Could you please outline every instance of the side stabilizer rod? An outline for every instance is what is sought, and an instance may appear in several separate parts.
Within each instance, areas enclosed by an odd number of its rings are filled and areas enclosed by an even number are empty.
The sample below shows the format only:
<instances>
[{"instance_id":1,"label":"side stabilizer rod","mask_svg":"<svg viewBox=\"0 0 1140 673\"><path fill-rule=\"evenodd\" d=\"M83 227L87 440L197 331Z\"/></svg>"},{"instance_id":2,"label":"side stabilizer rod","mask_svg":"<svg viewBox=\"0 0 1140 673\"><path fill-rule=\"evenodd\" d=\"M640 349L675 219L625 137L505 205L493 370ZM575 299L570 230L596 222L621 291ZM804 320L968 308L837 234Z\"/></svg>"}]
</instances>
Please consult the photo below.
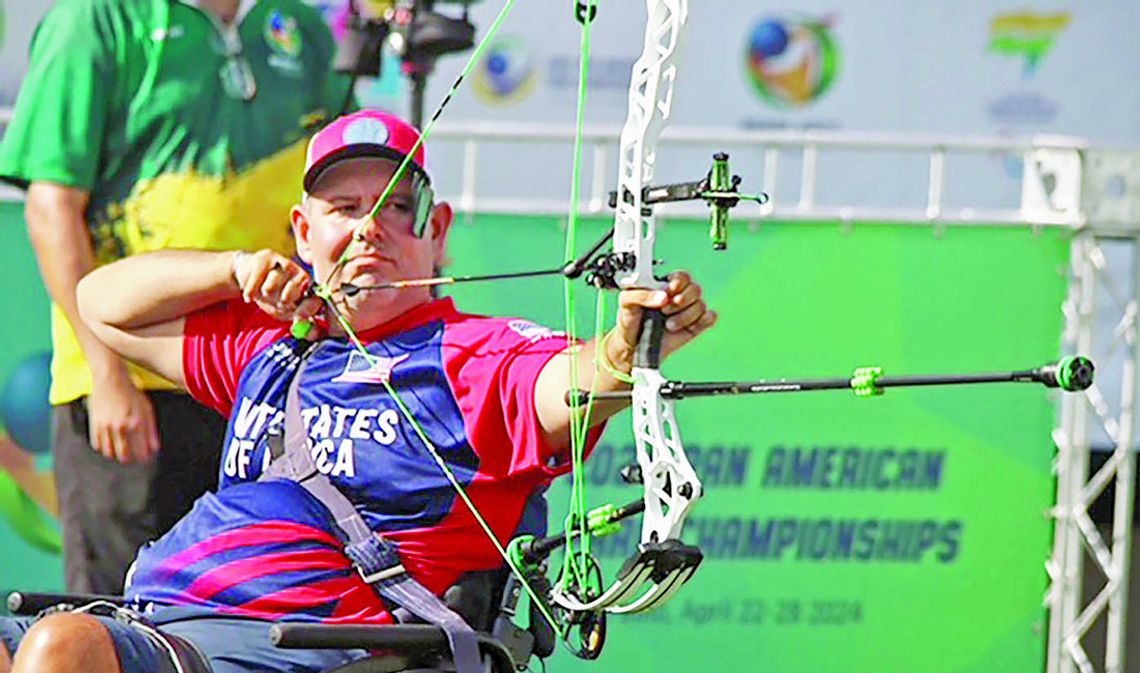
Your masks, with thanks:
<instances>
[{"instance_id":1,"label":"side stabilizer rod","mask_svg":"<svg viewBox=\"0 0 1140 673\"><path fill-rule=\"evenodd\" d=\"M853 390L858 397L880 396L886 388L1017 382L1039 383L1049 388L1056 388L1069 392L1079 392L1091 386L1094 378L1095 367L1091 360L1082 356L1068 356L1056 362L1036 369L991 373L947 375L883 376L879 367L863 367L856 370L853 376L845 378L719 382L694 382L666 381L661 388L661 397L673 399L707 396L801 392L823 390ZM630 399L630 391L593 393L594 401ZM586 404L590 394L585 390L567 392L566 400L569 405L576 395L578 405Z\"/></svg>"}]
</instances>

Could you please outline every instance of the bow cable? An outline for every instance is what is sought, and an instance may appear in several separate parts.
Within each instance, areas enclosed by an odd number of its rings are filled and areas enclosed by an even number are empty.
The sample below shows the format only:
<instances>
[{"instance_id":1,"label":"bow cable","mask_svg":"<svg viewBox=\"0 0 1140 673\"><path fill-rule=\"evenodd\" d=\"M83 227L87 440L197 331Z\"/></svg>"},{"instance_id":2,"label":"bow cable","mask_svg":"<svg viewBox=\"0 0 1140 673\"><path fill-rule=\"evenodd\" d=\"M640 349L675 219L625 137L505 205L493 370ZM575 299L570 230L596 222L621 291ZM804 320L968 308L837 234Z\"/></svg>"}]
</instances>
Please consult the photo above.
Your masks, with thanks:
<instances>
[{"instance_id":1,"label":"bow cable","mask_svg":"<svg viewBox=\"0 0 1140 673\"><path fill-rule=\"evenodd\" d=\"M432 131L443 110L449 103L460 85L482 55L514 5L515 0L505 0L504 4L485 35L477 45L448 92L437 107L416 142L400 163L368 215L362 219L349 243L329 273L324 284L315 284L314 294L322 299L357 350L371 366L378 361L366 348L332 299L334 291L328 287L334 277L350 259L353 245L362 239L363 228L377 215L407 171L415 155ZM565 632L551 613L544 600L539 597L522 570L500 542L487 522L475 506L455 475L389 381L384 381L383 386L451 484L544 618L561 638L565 638ZM300 321L294 328L294 336L302 338L312 330L311 321Z\"/></svg>"}]
</instances>

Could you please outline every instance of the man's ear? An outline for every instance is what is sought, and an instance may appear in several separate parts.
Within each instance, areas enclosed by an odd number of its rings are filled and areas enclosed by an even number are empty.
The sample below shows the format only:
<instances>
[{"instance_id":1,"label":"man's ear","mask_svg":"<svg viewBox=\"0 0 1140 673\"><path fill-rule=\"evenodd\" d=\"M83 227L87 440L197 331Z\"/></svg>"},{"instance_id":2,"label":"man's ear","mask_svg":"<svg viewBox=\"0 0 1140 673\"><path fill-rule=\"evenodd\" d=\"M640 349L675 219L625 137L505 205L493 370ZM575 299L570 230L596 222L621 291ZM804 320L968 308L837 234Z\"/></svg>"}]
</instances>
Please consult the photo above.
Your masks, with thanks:
<instances>
[{"instance_id":1,"label":"man's ear","mask_svg":"<svg viewBox=\"0 0 1140 673\"><path fill-rule=\"evenodd\" d=\"M291 220L291 226L295 242L297 255L302 260L308 264L312 265L311 238L311 226L306 214L304 205L295 205L292 209L290 214Z\"/></svg>"},{"instance_id":2,"label":"man's ear","mask_svg":"<svg viewBox=\"0 0 1140 673\"><path fill-rule=\"evenodd\" d=\"M433 208L429 220L429 230L433 244L433 249L437 266L442 266L446 259L447 247L447 239L454 216L451 206L446 202L439 202Z\"/></svg>"}]
</instances>

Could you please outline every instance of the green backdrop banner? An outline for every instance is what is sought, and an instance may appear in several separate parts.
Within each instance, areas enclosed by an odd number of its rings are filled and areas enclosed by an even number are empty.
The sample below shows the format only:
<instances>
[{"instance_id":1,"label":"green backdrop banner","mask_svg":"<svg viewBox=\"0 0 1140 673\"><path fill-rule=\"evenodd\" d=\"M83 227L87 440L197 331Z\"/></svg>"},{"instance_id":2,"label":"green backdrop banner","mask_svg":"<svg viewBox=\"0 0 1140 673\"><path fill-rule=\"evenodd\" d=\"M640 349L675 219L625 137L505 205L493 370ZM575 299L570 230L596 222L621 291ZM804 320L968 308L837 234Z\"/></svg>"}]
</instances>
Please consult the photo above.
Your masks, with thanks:
<instances>
[{"instance_id":1,"label":"green backdrop banner","mask_svg":"<svg viewBox=\"0 0 1140 673\"><path fill-rule=\"evenodd\" d=\"M841 391L679 401L678 422L690 457L707 490L686 530L686 539L703 547L706 560L692 581L665 608L643 617L611 617L610 642L594 670L631 671L761 670L769 673L921 671L967 673L1043 670L1045 613L1042 608L1050 534L1053 399L1042 387L1008 385L898 390L865 401ZM1069 241L1064 232L1000 228L950 228L937 232L926 226L764 223L752 232L737 226L727 252L711 251L703 222L669 221L658 231L658 255L666 269L686 268L700 279L721 323L663 367L672 379L707 380L846 376L857 366L880 365L889 374L1007 370L1040 366L1058 355ZM454 228L451 248L457 274L555 266L565 233L554 219L487 217ZM554 326L564 324L559 280L504 282L455 289L461 307L487 313L519 313ZM615 418L587 466L592 505L633 500L641 491L621 483L617 470L634 459L628 414ZM636 544L637 523L596 546L611 576ZM567 488L551 490L551 526L560 526L569 501ZM591 301L579 301L579 324L592 332ZM602 231L594 222L580 234L582 247ZM564 653L553 669L578 670Z\"/></svg>"},{"instance_id":2,"label":"green backdrop banner","mask_svg":"<svg viewBox=\"0 0 1140 673\"><path fill-rule=\"evenodd\" d=\"M563 652L551 664L554 670L762 670L770 673L906 671L976 673L1043 669L1045 560L1049 555L1053 400L1041 387L1011 385L899 390L865 401L840 392L680 401L679 424L691 459L707 490L687 529L686 539L703 547L706 560L692 582L662 609L644 616L611 617L609 642L598 664L578 664ZM1042 365L1058 353L1069 248L1066 232L1003 228L947 228L937 233L927 226L775 223L734 229L729 251L712 252L702 222L670 220L660 228L658 254L667 269L688 268L702 283L721 324L665 365L668 377L693 380L845 376L858 366L879 365L889 374L1007 370ZM561 263L565 228L556 218L484 216L458 219L450 246L456 274L546 268ZM15 206L2 206L0 233L6 246L4 312L18 319L0 355L0 384L23 357L47 347L46 305ZM539 279L456 287L454 293L466 311L520 315L558 328L564 324L561 280ZM640 489L622 484L617 471L634 458L627 414L614 419L586 468L592 505L637 499ZM0 520L0 587L55 588L61 583L58 558L38 551ZM636 543L637 522L595 547L611 576ZM593 293L579 287L579 332L592 331ZM562 483L551 489L551 521L560 526L569 492ZM602 233L600 220L583 223L580 246Z\"/></svg>"}]
</instances>

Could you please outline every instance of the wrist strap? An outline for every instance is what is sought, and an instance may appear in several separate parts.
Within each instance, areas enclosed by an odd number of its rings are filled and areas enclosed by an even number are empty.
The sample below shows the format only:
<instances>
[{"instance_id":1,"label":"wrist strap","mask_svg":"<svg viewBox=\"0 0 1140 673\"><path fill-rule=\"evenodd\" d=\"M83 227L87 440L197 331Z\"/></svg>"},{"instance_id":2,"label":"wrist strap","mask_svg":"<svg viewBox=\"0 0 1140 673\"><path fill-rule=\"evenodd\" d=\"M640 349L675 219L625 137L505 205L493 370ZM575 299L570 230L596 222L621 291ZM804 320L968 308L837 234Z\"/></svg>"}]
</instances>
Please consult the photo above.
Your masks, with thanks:
<instances>
[{"instance_id":1,"label":"wrist strap","mask_svg":"<svg viewBox=\"0 0 1140 673\"><path fill-rule=\"evenodd\" d=\"M611 362L608 357L607 350L607 344L614 331L610 329L598 343L595 355L595 360L596 364L600 364L608 374L616 380L628 384L633 384L634 380L631 375L618 370Z\"/></svg>"}]
</instances>

